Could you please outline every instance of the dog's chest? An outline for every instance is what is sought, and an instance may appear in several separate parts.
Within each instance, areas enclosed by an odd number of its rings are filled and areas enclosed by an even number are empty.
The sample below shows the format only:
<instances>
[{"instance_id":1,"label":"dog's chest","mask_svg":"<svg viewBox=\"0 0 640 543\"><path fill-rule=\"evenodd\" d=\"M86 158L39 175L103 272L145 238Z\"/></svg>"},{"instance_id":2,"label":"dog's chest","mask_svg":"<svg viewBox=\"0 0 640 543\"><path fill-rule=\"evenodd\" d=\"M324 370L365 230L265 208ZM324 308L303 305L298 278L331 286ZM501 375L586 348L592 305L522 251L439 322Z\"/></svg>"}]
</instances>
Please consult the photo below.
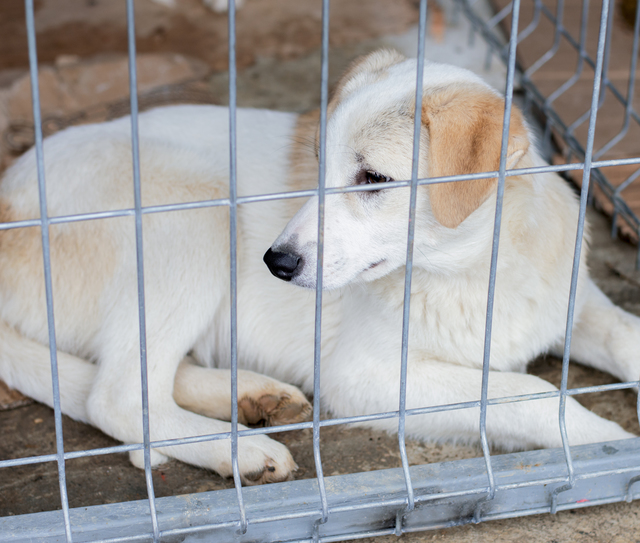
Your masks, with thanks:
<instances>
[{"instance_id":1,"label":"dog's chest","mask_svg":"<svg viewBox=\"0 0 640 543\"><path fill-rule=\"evenodd\" d=\"M412 289L410 312L409 345L410 359L418 361L425 358L473 367L481 367L485 346L487 295L487 282L430 278L429 282L418 279ZM559 341L563 337L566 317L566 303L559 303L557 298L542 295L543 285L522 289L503 281L495 294L491 340L491 369L503 371L524 371L527 363ZM376 296L363 301L370 306L360 311L360 315L372 320L384 319L383 333L369 337L372 342L394 342L394 351L400 352L402 328L402 281L393 288L377 292Z\"/></svg>"}]
</instances>

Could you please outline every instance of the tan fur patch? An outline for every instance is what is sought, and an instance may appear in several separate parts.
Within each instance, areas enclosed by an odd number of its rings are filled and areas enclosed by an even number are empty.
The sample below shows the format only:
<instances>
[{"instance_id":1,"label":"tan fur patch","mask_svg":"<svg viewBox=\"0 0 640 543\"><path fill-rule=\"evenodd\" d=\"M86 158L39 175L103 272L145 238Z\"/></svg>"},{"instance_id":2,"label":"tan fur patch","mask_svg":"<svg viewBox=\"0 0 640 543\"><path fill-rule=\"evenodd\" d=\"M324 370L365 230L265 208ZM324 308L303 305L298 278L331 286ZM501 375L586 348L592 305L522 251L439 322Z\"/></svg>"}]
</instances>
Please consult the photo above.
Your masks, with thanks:
<instances>
[{"instance_id":1,"label":"tan fur patch","mask_svg":"<svg viewBox=\"0 0 640 543\"><path fill-rule=\"evenodd\" d=\"M317 145L316 132L319 124L320 110L315 110L302 114L298 118L293 137L293 143L290 155L290 177L288 183L289 190L306 190L316 188L318 180L318 160L316 155L315 146Z\"/></svg>"},{"instance_id":2,"label":"tan fur patch","mask_svg":"<svg viewBox=\"0 0 640 543\"><path fill-rule=\"evenodd\" d=\"M429 176L434 177L495 171L499 168L504 107L504 100L484 88L453 85L432 95L423 97L422 120L429 133ZM437 220L446 227L455 228L486 200L497 182L496 178L437 184L430 186L430 198L433 213ZM529 147L527 133L521 113L514 106L512 110L508 151L508 167L513 167Z\"/></svg>"},{"instance_id":3,"label":"tan fur patch","mask_svg":"<svg viewBox=\"0 0 640 543\"><path fill-rule=\"evenodd\" d=\"M298 191L314 189L318 186L318 160L316 154L317 132L320 114L319 109L299 115L293 137L292 149L289 156L290 160L289 177L287 181L287 186L290 191ZM306 200L302 198L286 199L287 208L292 217L300 208Z\"/></svg>"},{"instance_id":4,"label":"tan fur patch","mask_svg":"<svg viewBox=\"0 0 640 543\"><path fill-rule=\"evenodd\" d=\"M100 224L106 220L98 220L50 226L50 252L54 300L56 312L56 323L63 327L68 319L74 319L76 315L98 315L99 296L113 273L117 261L113 244L106 224ZM0 230L0 293L5 301L15 297L23 310L32 314L41 324L46 322L46 306L41 233L39 227ZM0 222L11 222L24 219L17 216L6 201L0 201ZM4 315L8 322L12 320L10 315ZM85 310L79 311L78 306L84 306Z\"/></svg>"}]
</instances>

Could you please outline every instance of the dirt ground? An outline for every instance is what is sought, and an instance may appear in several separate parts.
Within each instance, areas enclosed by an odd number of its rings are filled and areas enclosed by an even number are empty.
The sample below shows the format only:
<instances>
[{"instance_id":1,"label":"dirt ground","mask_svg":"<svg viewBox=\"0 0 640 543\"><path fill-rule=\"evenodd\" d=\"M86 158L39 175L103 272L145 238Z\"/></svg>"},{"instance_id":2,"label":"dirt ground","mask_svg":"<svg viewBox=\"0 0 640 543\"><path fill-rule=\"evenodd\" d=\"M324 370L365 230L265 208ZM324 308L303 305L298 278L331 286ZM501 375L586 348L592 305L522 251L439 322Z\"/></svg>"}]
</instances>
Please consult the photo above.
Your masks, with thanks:
<instances>
[{"instance_id":1,"label":"dirt ground","mask_svg":"<svg viewBox=\"0 0 640 543\"><path fill-rule=\"evenodd\" d=\"M320 29L320 2L308 0L249 0L238 16L239 105L301 111L313 108L319 103ZM107 0L35 0L41 70L50 70L54 98L47 113L65 119L83 109L99 106L94 90L79 101L79 83L63 71L72 65L81 75L92 65L104 70L107 60L115 71L124 69L126 45L124 3ZM170 67L155 82L151 74L146 90L152 91L155 85L176 85L196 81L197 87L180 87L180 92L196 101L222 103L226 102L226 17L209 12L196 0L178 0L179 8L172 10L145 0L136 0L138 51L143 55L159 55L151 66ZM508 542L526 537L529 541L625 542L640 541L640 501L502 521L402 536L406 542L441 541L456 543L483 541ZM410 0L366 0L344 0L332 3L330 78L333 82L353 57L384 44L386 35L406 33L417 20L417 2ZM72 460L66 464L71 507L144 499L147 495L143 473L130 465L127 455L119 454ZM396 437L358 428L342 426L322 429L321 450L325 475L332 475L400 466ZM610 239L608 219L590 211L593 233L590 267L598 283L616 303L640 316L640 274L633 269L636 248L622 241ZM23 0L3 0L0 9L0 118L0 130L5 136L19 119L18 98L25 95L21 82L27 68ZM0 517L59 508L58 476L54 462L0 470ZM0 459L6 459L52 453L55 449L53 412L40 404L32 403L0 412ZM230 488L232 483L210 472L173 461L153 471L157 497ZM634 433L640 433L636 412L636 395L629 390L583 395L577 399L596 413L615 420ZM430 445L409 441L408 452L412 465L481 456L479 448L471 446ZM116 445L115 441L94 429L64 417L65 450L71 451ZM310 430L275 435L288 446L300 467L296 478L315 477ZM611 376L573 364L569 377L569 387L613 383ZM529 371L559 386L561 363L551 357L533 362ZM110 104L126 96L126 84L109 95ZM76 101L59 98L64 90ZM9 161L18 153L7 146ZM377 538L375 543L389 543L393 538ZM187 62L171 60L176 53ZM102 108L95 116L109 116Z\"/></svg>"},{"instance_id":2,"label":"dirt ground","mask_svg":"<svg viewBox=\"0 0 640 543\"><path fill-rule=\"evenodd\" d=\"M36 27L40 63L51 63L61 55L77 55L84 58L102 54L127 53L125 2L115 2L111 0L35 0ZM135 5L137 48L140 53L163 52L177 53L203 60L214 70L227 69L228 51L227 17L210 12L199 0L178 0L179 9L168 9L150 0L136 0ZM253 65L258 57L288 60L301 57L320 45L321 2L295 0L249 1L237 15L237 64L240 69ZM364 2L345 0L331 5L331 27L330 42L333 47L339 47L406 30L410 24L417 21L416 1L396 0L391 10L383 0L368 0ZM23 0L3 0L0 16L0 70L25 68L28 64Z\"/></svg>"}]
</instances>

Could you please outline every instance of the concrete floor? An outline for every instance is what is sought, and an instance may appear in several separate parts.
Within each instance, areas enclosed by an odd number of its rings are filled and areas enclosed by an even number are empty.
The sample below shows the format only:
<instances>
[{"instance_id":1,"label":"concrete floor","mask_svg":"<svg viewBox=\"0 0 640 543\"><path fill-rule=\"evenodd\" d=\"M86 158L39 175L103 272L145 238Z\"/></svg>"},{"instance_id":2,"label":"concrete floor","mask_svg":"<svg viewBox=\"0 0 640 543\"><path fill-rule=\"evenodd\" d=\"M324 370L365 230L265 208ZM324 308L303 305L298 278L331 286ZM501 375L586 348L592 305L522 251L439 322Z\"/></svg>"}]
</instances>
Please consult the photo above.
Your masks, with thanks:
<instances>
[{"instance_id":1,"label":"concrete floor","mask_svg":"<svg viewBox=\"0 0 640 543\"><path fill-rule=\"evenodd\" d=\"M525 537L531 542L640 542L640 500L630 504L618 504L523 518L497 521L423 533L405 534L402 539L409 542L440 541L455 543L483 541L516 541ZM239 105L301 111L312 108L318 104L320 52L312 43L308 49L289 58L276 55L255 58L239 72ZM69 461L67 465L70 507L144 499L146 491L143 473L130 465L126 455L117 454ZM325 475L332 475L400 466L396 437L359 428L331 427L322 430L321 450ZM609 220L591 211L592 235L590 268L601 287L617 304L640 316L640 274L634 271L635 248L621 241L609 239ZM0 470L0 516L15 515L59 508L57 469L54 462ZM0 459L16 458L54 452L55 440L52 411L38 403L0 413ZM231 488L232 483L210 472L173 461L153 471L157 497ZM578 400L599 414L617 421L633 433L640 433L636 412L636 395L628 390L579 396ZM392 42L399 44L408 35L406 30L400 37L374 36L336 45L331 52L331 81L335 80L352 57ZM437 462L481 456L479 448L471 446L429 445L411 441L407 444L411 464ZM76 450L109 446L117 443L95 429L64 418L65 450ZM298 431L274 436L289 447L300 467L296 478L315 477L310 431ZM612 377L574 364L570 373L570 387L614 382ZM559 385L561 363L552 357L533 361L529 371ZM209 87L222 103L225 99L227 78L225 72L214 72L208 80ZM396 539L389 537L364 541L382 543Z\"/></svg>"}]
</instances>

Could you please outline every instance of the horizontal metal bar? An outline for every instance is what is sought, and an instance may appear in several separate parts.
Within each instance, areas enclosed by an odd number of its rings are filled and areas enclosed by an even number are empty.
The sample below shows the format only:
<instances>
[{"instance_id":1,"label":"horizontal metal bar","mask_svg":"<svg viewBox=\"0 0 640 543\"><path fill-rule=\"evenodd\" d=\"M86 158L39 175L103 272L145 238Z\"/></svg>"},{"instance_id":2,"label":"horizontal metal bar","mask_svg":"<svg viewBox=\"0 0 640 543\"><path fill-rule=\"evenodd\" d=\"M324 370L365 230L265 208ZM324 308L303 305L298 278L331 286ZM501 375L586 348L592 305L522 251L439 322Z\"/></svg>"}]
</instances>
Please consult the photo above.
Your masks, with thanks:
<instances>
[{"instance_id":1,"label":"horizontal metal bar","mask_svg":"<svg viewBox=\"0 0 640 543\"><path fill-rule=\"evenodd\" d=\"M223 198L174 204L141 207L143 214L159 213L212 207L229 206L231 201L227 198ZM135 209L125 209L50 217L49 224L53 225L91 220L135 216ZM317 188L307 190L293 191L243 196L237 198L238 205L284 199L307 198L317 195ZM506 177L547 173L557 173L583 169L584 163L578 163L540 166L507 170ZM440 177L418 179L417 184L426 185L450 182L458 182L496 178L500 177L498 171ZM356 185L358 186L326 187L326 194L339 194L343 193L377 191L381 190L378 185ZM592 168L602 168L637 164L640 168L640 157L636 158L614 159L592 162ZM41 226L40 218L0 223L0 230ZM410 187L411 180L386 182L384 190Z\"/></svg>"},{"instance_id":2,"label":"horizontal metal bar","mask_svg":"<svg viewBox=\"0 0 640 543\"><path fill-rule=\"evenodd\" d=\"M361 423L399 417L399 410L374 414L323 420L319 422L320 427L327 427L339 425ZM123 445L78 451L65 452L65 460L108 454L127 452L144 449L142 444L123 444ZM314 424L310 421L293 424L246 429L238 432L238 437L288 432L312 428ZM230 438L231 432L220 432L222 433L150 442L151 447L155 448ZM567 395L571 396L592 393L627 389L640 387L640 381L625 382L576 388L567 390ZM480 406L480 400L467 402L410 409L406 411L407 416L411 416L478 407ZM487 405L498 405L558 397L561 392L553 391L489 399ZM45 455L6 460L0 461L0 469L2 468L56 461L57 455Z\"/></svg>"},{"instance_id":3,"label":"horizontal metal bar","mask_svg":"<svg viewBox=\"0 0 640 543\"><path fill-rule=\"evenodd\" d=\"M314 524L321 510L316 479L310 479L244 489L249 531L244 535L236 534L238 515L234 489L157 499L159 523L163 537L198 532L212 542L287 541L310 540ZM406 491L402 468L325 478L330 515L327 523L319 527L320 542L338 541L366 533L392 533L398 506L406 501ZM403 531L415 531L472 523L475 501L468 499L470 495L480 495L487 492L484 459L473 459L410 467L416 495L416 508L404 516ZM553 484L566 479L566 466L562 448L492 456L497 485L495 499L484 504L482 520L501 518L548 512ZM614 442L580 446L572 448L576 478L575 487L561 495L560 510L626 500L629 480L640 472L640 438ZM149 539L151 535L147 501L142 501L77 508L70 511L75 541L137 541ZM65 540L60 511L0 518L0 543L31 541L51 543ZM640 488L633 497L640 498Z\"/></svg>"}]
</instances>

